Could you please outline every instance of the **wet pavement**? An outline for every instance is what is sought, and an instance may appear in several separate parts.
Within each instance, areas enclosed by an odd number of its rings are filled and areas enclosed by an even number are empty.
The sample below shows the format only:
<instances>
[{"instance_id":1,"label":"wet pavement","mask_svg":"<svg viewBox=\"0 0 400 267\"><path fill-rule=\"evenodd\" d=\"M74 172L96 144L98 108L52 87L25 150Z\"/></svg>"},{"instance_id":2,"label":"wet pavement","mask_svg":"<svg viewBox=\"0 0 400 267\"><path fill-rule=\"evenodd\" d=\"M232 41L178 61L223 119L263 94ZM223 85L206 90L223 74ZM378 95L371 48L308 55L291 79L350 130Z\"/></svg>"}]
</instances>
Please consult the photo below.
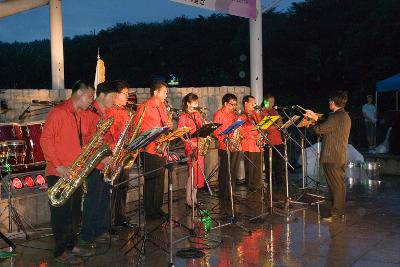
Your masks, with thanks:
<instances>
[{"instance_id":1,"label":"wet pavement","mask_svg":"<svg viewBox=\"0 0 400 267\"><path fill-rule=\"evenodd\" d=\"M345 220L326 223L319 221L319 213L324 213L326 204L310 205L293 204L289 208L288 216L272 215L268 213L268 202L262 205L260 191L249 195L244 185L237 188L235 203L235 209L238 222L214 229L217 225L231 221L223 215L230 211L230 205L204 192L200 193L201 210L196 212L195 225L196 236L186 229L192 227L191 211L184 203L184 192L175 193L173 207L175 223L173 225L174 255L173 262L177 266L365 266L400 266L400 176L374 178L365 177L348 177L347 215ZM98 244L96 251L97 255L86 260L83 266L168 266L169 258L168 252L169 224L153 229L163 221L159 220L147 221L146 228L141 230L122 248L126 240L134 234L132 230L120 230L118 240L113 240L107 244ZM17 243L17 251L15 257L4 259L0 266L64 266L55 262L52 256L53 241L49 229L39 229L31 235L33 240L12 239ZM295 194L296 188L292 179L291 191L293 200L317 200L311 197L298 198ZM199 258L186 258L175 256L176 252L189 248L198 248L186 251L185 256L203 256ZM140 238L145 230L152 233L146 234L145 253L141 257L139 252L143 247L143 242ZM132 222L138 222L138 214L131 212ZM267 214L260 219L249 220L263 212ZM244 228L251 231L250 236ZM133 249L125 254L129 248Z\"/></svg>"}]
</instances>

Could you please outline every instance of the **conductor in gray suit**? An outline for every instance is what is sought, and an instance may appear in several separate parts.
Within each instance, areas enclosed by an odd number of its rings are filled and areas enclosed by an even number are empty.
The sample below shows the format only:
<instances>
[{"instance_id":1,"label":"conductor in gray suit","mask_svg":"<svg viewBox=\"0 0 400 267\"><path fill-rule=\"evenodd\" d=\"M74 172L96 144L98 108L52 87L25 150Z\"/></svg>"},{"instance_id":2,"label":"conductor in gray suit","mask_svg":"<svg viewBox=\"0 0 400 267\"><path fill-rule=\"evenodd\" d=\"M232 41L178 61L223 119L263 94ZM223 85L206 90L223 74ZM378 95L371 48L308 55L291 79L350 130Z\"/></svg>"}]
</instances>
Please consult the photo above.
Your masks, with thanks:
<instances>
[{"instance_id":1,"label":"conductor in gray suit","mask_svg":"<svg viewBox=\"0 0 400 267\"><path fill-rule=\"evenodd\" d=\"M346 190L344 174L345 174L345 166L347 162L347 147L351 125L351 120L348 114L344 109L347 102L347 94L342 91L335 91L329 99L329 109L332 111L325 122L318 123L313 129L316 134L322 135L322 148L320 161L327 177L327 182L331 197L332 205L330 216L323 219L324 221L329 222L339 219L344 218L345 212L345 206ZM318 121L318 117L312 110L307 110L305 115L313 120Z\"/></svg>"}]
</instances>

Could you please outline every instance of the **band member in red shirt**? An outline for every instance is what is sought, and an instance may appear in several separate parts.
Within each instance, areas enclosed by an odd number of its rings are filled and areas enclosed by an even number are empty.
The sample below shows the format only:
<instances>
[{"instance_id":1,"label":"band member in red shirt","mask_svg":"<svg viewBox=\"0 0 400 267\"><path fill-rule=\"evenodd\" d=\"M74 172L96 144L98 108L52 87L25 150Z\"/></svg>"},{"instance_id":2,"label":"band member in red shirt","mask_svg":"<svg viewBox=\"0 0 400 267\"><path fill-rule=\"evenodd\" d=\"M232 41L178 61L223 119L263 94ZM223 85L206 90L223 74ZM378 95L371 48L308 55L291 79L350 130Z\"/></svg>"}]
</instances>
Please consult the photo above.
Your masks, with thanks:
<instances>
[{"instance_id":1,"label":"band member in red shirt","mask_svg":"<svg viewBox=\"0 0 400 267\"><path fill-rule=\"evenodd\" d=\"M219 185L219 194L220 198L228 200L230 197L230 188L228 170L228 163L227 148L224 139L227 136L218 136L222 132L230 125L238 119L238 115L236 114L237 102L237 98L234 94L228 93L223 96L222 101L222 107L214 113L213 121L216 123L221 123L222 125L214 132L214 136L218 139L218 155L220 164L219 169L218 175ZM234 152L230 151L230 167L232 182L232 187L234 193L237 178L239 163L239 152ZM233 136L230 134L230 138Z\"/></svg>"},{"instance_id":2,"label":"band member in red shirt","mask_svg":"<svg viewBox=\"0 0 400 267\"><path fill-rule=\"evenodd\" d=\"M120 138L123 131L129 119L130 111L126 107L128 99L129 89L129 84L121 80L111 81L110 84L111 86L115 87L118 92L117 97L116 95L114 106L110 108L108 114L114 118L114 122L110 129L110 131L114 144L116 144ZM130 169L126 169L124 168L117 179L118 179L117 183L124 183L115 188L114 203L112 206L114 210L114 226L130 227L134 227L134 226L125 215L126 200L127 196L129 175Z\"/></svg>"},{"instance_id":3,"label":"band member in red shirt","mask_svg":"<svg viewBox=\"0 0 400 267\"><path fill-rule=\"evenodd\" d=\"M165 82L157 80L153 82L150 87L150 91L151 95L143 104L139 106L134 119L135 123L137 123L143 111L144 107L146 107L145 115L142 122L140 131L141 133L155 127L163 127L167 126L172 128L172 119L168 116L165 102L168 92L168 86ZM144 202L145 216L148 218L158 218L167 215L162 210L163 203L165 170L161 168L160 170L144 176ZM156 143L154 141L145 148L143 153L144 163L144 171L147 172L160 168L165 165L166 161L165 157L156 151Z\"/></svg>"},{"instance_id":4,"label":"band member in red shirt","mask_svg":"<svg viewBox=\"0 0 400 267\"><path fill-rule=\"evenodd\" d=\"M245 173L246 182L249 190L254 191L258 189L261 185L262 179L262 173L261 150L258 144L260 140L260 133L255 129L255 125L259 123L261 119L261 115L255 111L254 106L256 105L254 96L247 95L243 98L242 102L244 109L244 113L240 117L241 120L245 120L245 123L240 127L240 132L243 137L241 145L242 146L242 150L247 157L244 159Z\"/></svg>"},{"instance_id":5,"label":"band member in red shirt","mask_svg":"<svg viewBox=\"0 0 400 267\"><path fill-rule=\"evenodd\" d=\"M83 212L81 235L82 243L85 248L94 248L96 245L95 241L102 242L108 242L111 219L110 198L110 185L104 181L103 171L105 166L109 161L111 157L107 157L93 170L86 180L86 193L84 197ZM97 132L97 124L100 119L105 119L108 117L107 112L114 104L117 93L116 89L108 83L101 83L97 86L96 99L92 104L92 110L90 111L91 123L90 131L92 136ZM112 148L115 145L112 139L110 132L109 132L103 137L103 142Z\"/></svg>"},{"instance_id":6,"label":"band member in red shirt","mask_svg":"<svg viewBox=\"0 0 400 267\"><path fill-rule=\"evenodd\" d=\"M283 190L283 186L285 178L284 169L284 160L273 148L272 158L273 156L273 170L274 174L273 179L273 184L277 190ZM282 121L280 118L276 123L271 125L267 130L267 136L270 141L283 156L284 154L284 147L282 139L281 133L278 127L282 126ZM275 98L272 94L267 94L265 98L267 100L262 104L264 105L263 116L279 116L279 114L275 108ZM269 161L268 148L264 152L265 173L269 178Z\"/></svg>"},{"instance_id":7,"label":"band member in red shirt","mask_svg":"<svg viewBox=\"0 0 400 267\"><path fill-rule=\"evenodd\" d=\"M71 98L53 108L49 113L41 135L40 144L46 160L46 180L49 187L54 186L57 181L61 178L69 179L71 174L69 169L74 161L80 154L89 137L90 133L89 129L91 121L86 110L92 102L94 94L94 87L83 81L78 81L73 85ZM50 206L51 220L51 224L55 242L54 254L56 261L67 264L79 264L83 261L70 253L74 249L75 254L80 254L77 248L79 228L81 216L82 187L80 187L64 205L57 207Z\"/></svg>"},{"instance_id":8,"label":"band member in red shirt","mask_svg":"<svg viewBox=\"0 0 400 267\"><path fill-rule=\"evenodd\" d=\"M192 160L188 161L188 179L186 185L186 203L188 206L192 206L192 199L197 204L197 189L204 187L204 178L203 174L204 168L204 156L201 155L198 146L199 138L192 138L185 142L185 153L186 157L194 157ZM198 107L198 96L193 93L188 93L182 100L182 108L184 112L181 115L178 121L178 128L185 126L191 128L190 134L192 134L203 125L201 114L193 108ZM194 190L192 195L192 161L193 163L193 178Z\"/></svg>"}]
</instances>

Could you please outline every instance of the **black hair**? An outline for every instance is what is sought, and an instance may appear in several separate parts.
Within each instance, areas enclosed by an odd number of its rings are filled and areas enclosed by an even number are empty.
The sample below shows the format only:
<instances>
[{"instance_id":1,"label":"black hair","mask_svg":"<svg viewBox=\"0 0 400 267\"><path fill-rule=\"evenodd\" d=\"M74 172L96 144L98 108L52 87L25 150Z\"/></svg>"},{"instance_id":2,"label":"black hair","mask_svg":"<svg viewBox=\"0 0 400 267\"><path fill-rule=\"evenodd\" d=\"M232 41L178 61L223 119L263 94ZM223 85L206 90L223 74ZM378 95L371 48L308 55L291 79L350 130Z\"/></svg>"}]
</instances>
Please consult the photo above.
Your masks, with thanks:
<instances>
[{"instance_id":1,"label":"black hair","mask_svg":"<svg viewBox=\"0 0 400 267\"><path fill-rule=\"evenodd\" d=\"M72 87L72 94L76 93L79 90L94 90L94 87L89 83L85 81L79 80L75 82Z\"/></svg>"},{"instance_id":2,"label":"black hair","mask_svg":"<svg viewBox=\"0 0 400 267\"><path fill-rule=\"evenodd\" d=\"M335 91L330 95L329 100L334 102L336 106L340 108L344 108L345 107L348 100L347 92L343 91Z\"/></svg>"},{"instance_id":3,"label":"black hair","mask_svg":"<svg viewBox=\"0 0 400 267\"><path fill-rule=\"evenodd\" d=\"M269 98L275 98L275 97L272 93L268 93L264 95L264 100L261 105L264 109L266 106L266 105L265 101L269 101Z\"/></svg>"},{"instance_id":4,"label":"black hair","mask_svg":"<svg viewBox=\"0 0 400 267\"><path fill-rule=\"evenodd\" d=\"M158 90L163 87L164 87L168 88L168 84L166 82L160 80L156 80L152 81L152 82L150 86L150 92L152 97L154 95L154 91Z\"/></svg>"},{"instance_id":5,"label":"black hair","mask_svg":"<svg viewBox=\"0 0 400 267\"><path fill-rule=\"evenodd\" d=\"M96 96L97 97L102 93L106 95L110 93L118 93L118 91L116 87L111 85L109 82L104 82L97 85Z\"/></svg>"},{"instance_id":6,"label":"black hair","mask_svg":"<svg viewBox=\"0 0 400 267\"><path fill-rule=\"evenodd\" d=\"M234 94L229 93L225 94L222 98L222 105L226 104L224 103L229 103L231 99L232 100L233 100L237 101L237 97Z\"/></svg>"},{"instance_id":7,"label":"black hair","mask_svg":"<svg viewBox=\"0 0 400 267\"><path fill-rule=\"evenodd\" d=\"M115 80L110 82L111 86L115 87L118 93L122 92L123 89L128 88L129 90L129 85L126 81L120 80Z\"/></svg>"},{"instance_id":8,"label":"black hair","mask_svg":"<svg viewBox=\"0 0 400 267\"><path fill-rule=\"evenodd\" d=\"M249 102L250 99L256 99L254 97L250 95L247 95L243 97L242 102L243 108L245 104L245 103Z\"/></svg>"},{"instance_id":9,"label":"black hair","mask_svg":"<svg viewBox=\"0 0 400 267\"><path fill-rule=\"evenodd\" d=\"M198 100L198 96L196 94L192 93L188 93L182 100L182 109L185 111L187 111L188 107L188 103L190 103L190 102Z\"/></svg>"}]
</instances>

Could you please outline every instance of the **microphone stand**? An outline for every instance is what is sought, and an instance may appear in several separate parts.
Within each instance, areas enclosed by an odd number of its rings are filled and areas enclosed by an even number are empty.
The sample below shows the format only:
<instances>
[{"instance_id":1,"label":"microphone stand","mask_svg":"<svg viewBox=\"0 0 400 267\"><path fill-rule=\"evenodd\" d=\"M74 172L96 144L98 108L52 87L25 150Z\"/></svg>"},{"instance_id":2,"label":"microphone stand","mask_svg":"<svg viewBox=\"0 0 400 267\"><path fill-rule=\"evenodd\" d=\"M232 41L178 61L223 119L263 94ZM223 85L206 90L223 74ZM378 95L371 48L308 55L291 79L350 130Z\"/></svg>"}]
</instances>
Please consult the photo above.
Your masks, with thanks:
<instances>
[{"instance_id":1,"label":"microphone stand","mask_svg":"<svg viewBox=\"0 0 400 267\"><path fill-rule=\"evenodd\" d=\"M206 179L204 172L198 161L198 148L197 151L197 156L192 142L189 133L186 133L186 138L191 148L192 152L190 156L191 165L190 170L191 187L192 203L192 227L189 231L189 235L183 237L175 241L175 243L178 243L184 240L189 239L192 237L197 237L201 238L205 241L210 241L217 242L217 240L206 237L197 236L196 231L195 217L203 217L202 210L201 208L200 210L199 204L194 201L194 166L195 162L197 163L197 167L199 168L204 179ZM209 213L208 216L213 222L218 223ZM197 143L200 136L199 134L197 137ZM195 216L195 208L197 212L197 216Z\"/></svg>"},{"instance_id":2,"label":"microphone stand","mask_svg":"<svg viewBox=\"0 0 400 267\"><path fill-rule=\"evenodd\" d=\"M236 129L241 126L241 124L237 124L237 122L235 122L229 126L228 127L228 128L221 133L219 134L225 136L224 141L226 145L228 171L229 185L230 194L231 210L232 215L227 223L213 227L210 230L210 231L227 226L236 226L250 235L252 234L252 231L248 229L242 224L238 221L238 217L235 216L234 203L233 195L232 178L231 170L230 157L229 145L230 139L229 141L228 135ZM242 123L243 125L243 120Z\"/></svg>"}]
</instances>

